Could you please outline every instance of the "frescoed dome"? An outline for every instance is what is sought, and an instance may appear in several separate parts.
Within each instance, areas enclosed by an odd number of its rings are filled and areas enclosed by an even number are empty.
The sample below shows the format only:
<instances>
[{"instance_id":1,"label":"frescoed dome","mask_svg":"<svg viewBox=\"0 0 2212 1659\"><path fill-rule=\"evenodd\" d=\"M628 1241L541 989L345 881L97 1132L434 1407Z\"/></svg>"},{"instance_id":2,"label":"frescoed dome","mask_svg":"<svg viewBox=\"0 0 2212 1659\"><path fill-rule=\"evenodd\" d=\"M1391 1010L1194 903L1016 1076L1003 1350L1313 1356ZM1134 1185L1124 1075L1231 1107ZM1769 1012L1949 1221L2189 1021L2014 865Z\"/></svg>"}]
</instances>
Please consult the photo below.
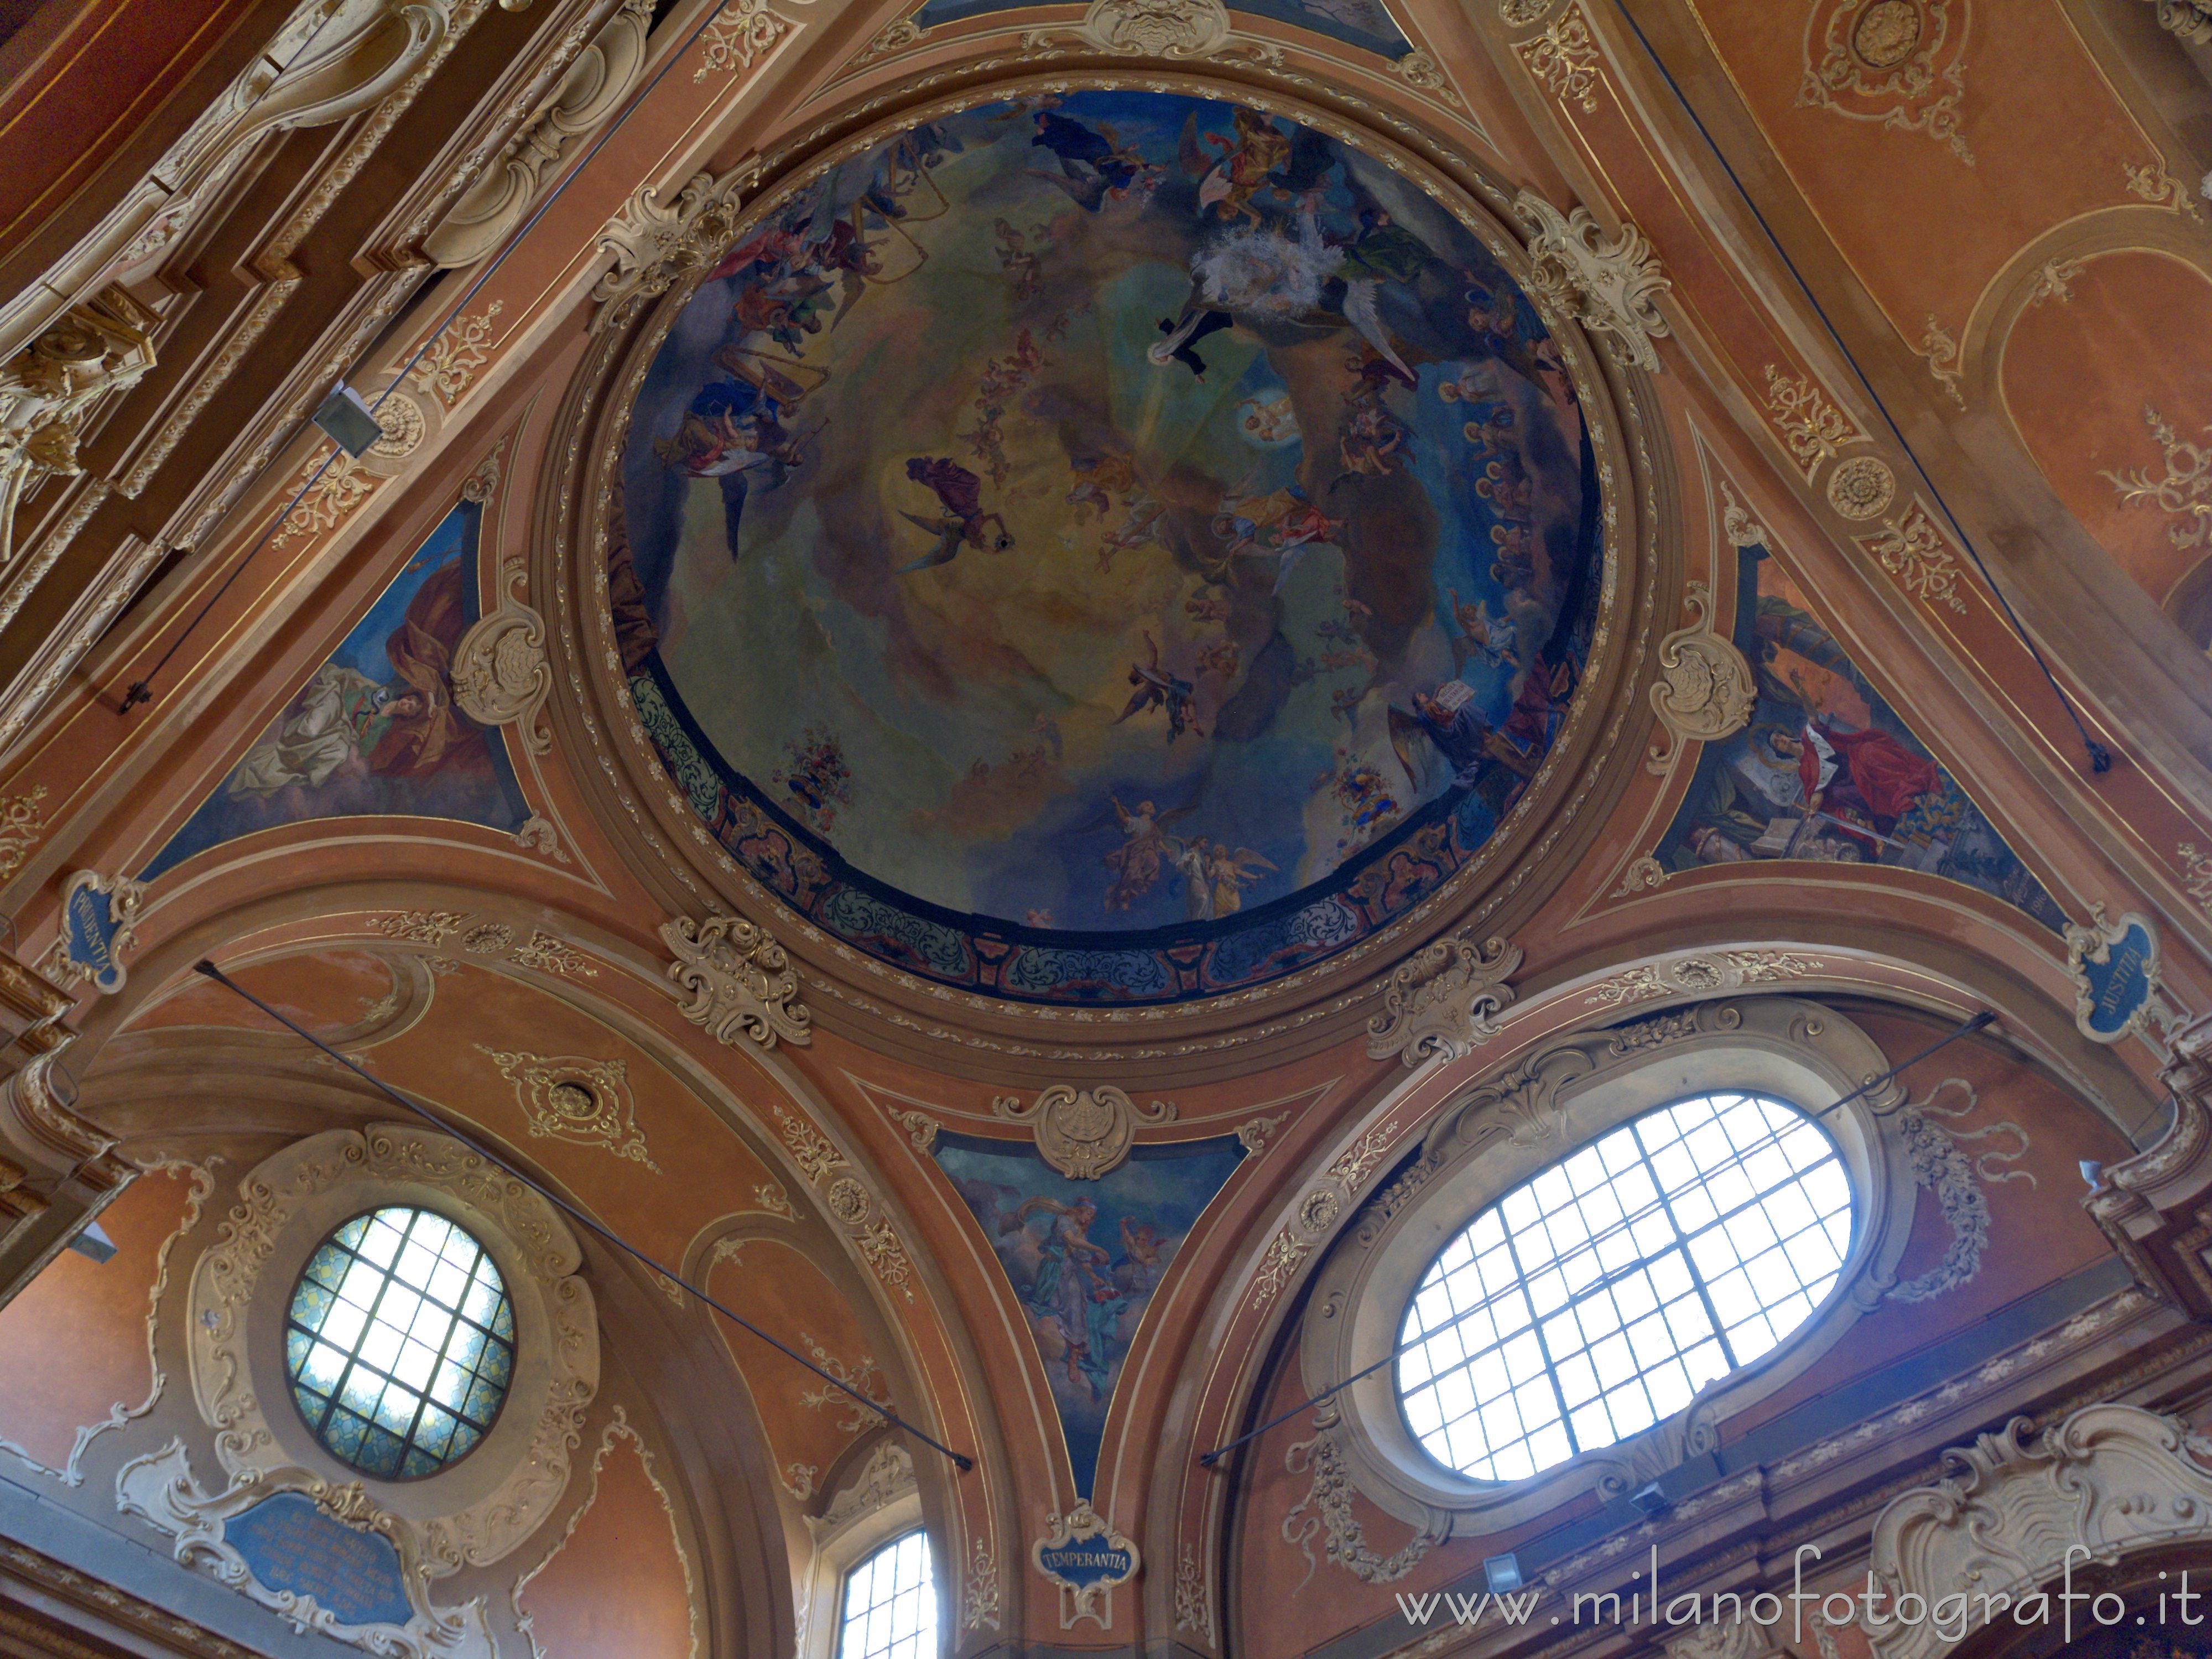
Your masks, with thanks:
<instances>
[{"instance_id":1,"label":"frescoed dome","mask_svg":"<svg viewBox=\"0 0 2212 1659\"><path fill-rule=\"evenodd\" d=\"M902 969L1029 1000L1163 1002L1254 984L1328 956L1401 915L1479 854L1534 781L1575 702L1604 583L1597 465L1568 357L1477 230L1406 173L1340 135L1254 107L1169 92L1107 89L1033 95L945 114L817 168L766 204L672 319L632 411L610 588L634 699L664 762L727 854L811 922Z\"/></svg>"}]
</instances>

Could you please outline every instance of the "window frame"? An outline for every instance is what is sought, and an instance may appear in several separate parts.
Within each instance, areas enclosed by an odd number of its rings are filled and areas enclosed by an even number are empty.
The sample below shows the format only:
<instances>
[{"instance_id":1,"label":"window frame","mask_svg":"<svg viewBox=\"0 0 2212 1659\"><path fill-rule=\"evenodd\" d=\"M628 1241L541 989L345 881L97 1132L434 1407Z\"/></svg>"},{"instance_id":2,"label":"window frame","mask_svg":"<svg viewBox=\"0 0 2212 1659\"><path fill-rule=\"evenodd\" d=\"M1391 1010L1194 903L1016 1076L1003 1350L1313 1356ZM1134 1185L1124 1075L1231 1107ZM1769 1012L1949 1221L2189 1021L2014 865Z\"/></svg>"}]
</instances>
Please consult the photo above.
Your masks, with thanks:
<instances>
[{"instance_id":1,"label":"window frame","mask_svg":"<svg viewBox=\"0 0 2212 1659\"><path fill-rule=\"evenodd\" d=\"M915 1505L911 1525L890 1527L883 1536L852 1554L838 1571L835 1580L835 1617L830 1620L829 1645L832 1659L843 1659L843 1636L847 1616L847 1602L854 1575L878 1555L912 1537L921 1538L929 1565L929 1589L937 1600L936 1652L927 1659L939 1659L946 1648L949 1629L943 1580L938 1572L934 1545ZM889 1515L889 1509L878 1514Z\"/></svg>"},{"instance_id":2,"label":"window frame","mask_svg":"<svg viewBox=\"0 0 2212 1659\"><path fill-rule=\"evenodd\" d=\"M1387 1358L1400 1339L1409 1298L1451 1240L1514 1188L1620 1126L1668 1104L1710 1092L1762 1095L1814 1115L1892 1063L1865 1033L1836 1012L1800 998L1757 997L1711 1001L1558 1039L1455 1093L1431 1121L1413 1164L1372 1199L1316 1274L1299 1347L1303 1384L1312 1394ZM1355 1487L1389 1513L1437 1538L1492 1533L1593 1490L1603 1498L1623 1496L1717 1444L1721 1423L1801 1374L1886 1295L1909 1238L1917 1189L1900 1137L1883 1133L1878 1116L1905 1097L1894 1080L1819 1118L1843 1162L1854 1200L1853 1237L1833 1290L1809 1318L1762 1357L1705 1385L1683 1409L1623 1441L1585 1450L1524 1479L1492 1482L1462 1476L1437 1462L1415 1437L1398 1394L1395 1363L1341 1391L1331 1435Z\"/></svg>"},{"instance_id":3,"label":"window frame","mask_svg":"<svg viewBox=\"0 0 2212 1659\"><path fill-rule=\"evenodd\" d=\"M190 1282L186 1328L194 1403L216 1435L216 1455L231 1480L251 1476L264 1491L332 1491L359 1484L377 1512L397 1522L410 1547L428 1558L459 1551L471 1565L496 1562L521 1544L557 1504L572 1473L571 1433L598 1389L600 1346L596 1310L575 1237L552 1205L453 1139L413 1125L380 1123L312 1135L281 1150L245 1176L233 1236L200 1255ZM426 1476L390 1480L353 1468L324 1447L293 1401L284 1339L294 1291L312 1254L343 1223L364 1212L396 1205L428 1211L466 1230L493 1260L509 1297L516 1334L507 1395L488 1434L467 1456Z\"/></svg>"},{"instance_id":4,"label":"window frame","mask_svg":"<svg viewBox=\"0 0 2212 1659\"><path fill-rule=\"evenodd\" d=\"M887 1433L848 1451L822 1490L828 1494L818 1514L809 1510L804 1517L814 1545L799 1612L802 1634L796 1648L801 1659L836 1659L842 1629L845 1589L850 1572L884 1545L919 1530L929 1544L932 1578L939 1600L939 1656L951 1653L957 1609L944 1550L927 1521L913 1459L903 1445Z\"/></svg>"}]
</instances>

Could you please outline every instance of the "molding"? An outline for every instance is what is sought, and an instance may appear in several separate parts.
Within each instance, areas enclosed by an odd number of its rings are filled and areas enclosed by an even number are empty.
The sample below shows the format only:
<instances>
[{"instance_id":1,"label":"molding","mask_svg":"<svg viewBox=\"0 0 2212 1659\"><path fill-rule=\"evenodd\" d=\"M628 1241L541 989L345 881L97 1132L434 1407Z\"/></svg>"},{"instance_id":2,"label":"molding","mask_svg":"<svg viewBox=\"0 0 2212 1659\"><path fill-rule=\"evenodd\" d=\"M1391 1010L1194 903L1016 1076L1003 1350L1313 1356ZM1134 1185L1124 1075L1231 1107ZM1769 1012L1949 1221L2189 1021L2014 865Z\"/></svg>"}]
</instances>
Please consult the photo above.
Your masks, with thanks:
<instances>
[{"instance_id":1,"label":"molding","mask_svg":"<svg viewBox=\"0 0 2212 1659\"><path fill-rule=\"evenodd\" d=\"M636 1430L629 1425L624 1408L617 1403L602 1432L590 1467L588 1493L570 1514L560 1534L533 1566L516 1578L508 1595L517 1627L529 1644L532 1659L549 1659L547 1651L538 1642L531 1617L522 1605L526 1589L566 1549L597 1499L603 1468L619 1439L629 1441L644 1475L659 1499L670 1526L672 1547L684 1571L690 1632L690 1659L696 1659L702 1645L698 1586L689 1552L685 1550L672 1496L654 1469L653 1455Z\"/></svg>"},{"instance_id":2,"label":"molding","mask_svg":"<svg viewBox=\"0 0 2212 1659\"><path fill-rule=\"evenodd\" d=\"M466 266L491 253L522 222L547 177L556 173L590 132L605 120L640 78L645 64L653 0L623 0L568 66L557 88L422 241L423 251L440 267Z\"/></svg>"},{"instance_id":3,"label":"molding","mask_svg":"<svg viewBox=\"0 0 2212 1659\"><path fill-rule=\"evenodd\" d=\"M552 749L552 734L544 723L544 708L555 684L545 649L545 625L543 617L518 596L526 577L523 565L510 562L501 572L498 607L476 622L457 644L450 678L456 706L474 722L489 728L514 724L524 748L531 754L543 756Z\"/></svg>"}]
</instances>

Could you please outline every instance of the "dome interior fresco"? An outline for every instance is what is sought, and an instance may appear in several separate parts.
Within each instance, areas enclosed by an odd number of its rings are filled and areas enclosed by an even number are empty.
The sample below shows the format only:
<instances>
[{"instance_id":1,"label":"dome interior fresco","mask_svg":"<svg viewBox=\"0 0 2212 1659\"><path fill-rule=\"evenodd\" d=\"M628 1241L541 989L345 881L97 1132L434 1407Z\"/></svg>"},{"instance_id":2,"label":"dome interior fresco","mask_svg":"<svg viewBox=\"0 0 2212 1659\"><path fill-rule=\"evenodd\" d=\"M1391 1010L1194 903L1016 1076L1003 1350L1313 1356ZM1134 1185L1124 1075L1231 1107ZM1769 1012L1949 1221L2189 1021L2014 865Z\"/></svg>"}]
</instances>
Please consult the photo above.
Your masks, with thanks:
<instances>
[{"instance_id":1,"label":"dome interior fresco","mask_svg":"<svg viewBox=\"0 0 2212 1659\"><path fill-rule=\"evenodd\" d=\"M1249 104L1102 88L958 107L817 167L755 212L672 321L632 409L622 470L625 525L611 581L631 687L662 757L723 845L792 908L896 966L1021 997L1146 1002L1252 984L1324 957L1396 916L1477 855L1538 775L1575 699L1607 586L1596 461L1566 356L1476 226L1358 139Z\"/></svg>"},{"instance_id":2,"label":"dome interior fresco","mask_svg":"<svg viewBox=\"0 0 2212 1659\"><path fill-rule=\"evenodd\" d=\"M2155 1620L2160 1572L2212 1576L2212 358L2193 325L2212 264L2212 0L24 0L0 24L0 1653L405 1659L856 1659L866 1560L923 1566L945 1659L2057 1659L2053 1632L1789 1619L1793 1559L1808 1595L2033 1586L2105 1589ZM289 1397L286 1310L322 1242L353 1218L406 1208L480 1240L513 1305L507 1397L465 1458L346 1458ZM1699 1097L1771 1100L1818 1123L1848 1182L1801 1213L1761 1146L1680 1148L1716 1220L1674 1234L1593 1176L1625 1128ZM1668 1249L1801 1300L1767 1342L1688 1361ZM347 1411L396 1413L430 1297L346 1361ZM1508 1210L1476 1297L1408 1322L1453 1240ZM1577 1616L1659 1576L1719 1622ZM1844 1251L1805 1286L1779 1269L1806 1225ZM1626 1414L1585 1437L1594 1377Z\"/></svg>"}]
</instances>

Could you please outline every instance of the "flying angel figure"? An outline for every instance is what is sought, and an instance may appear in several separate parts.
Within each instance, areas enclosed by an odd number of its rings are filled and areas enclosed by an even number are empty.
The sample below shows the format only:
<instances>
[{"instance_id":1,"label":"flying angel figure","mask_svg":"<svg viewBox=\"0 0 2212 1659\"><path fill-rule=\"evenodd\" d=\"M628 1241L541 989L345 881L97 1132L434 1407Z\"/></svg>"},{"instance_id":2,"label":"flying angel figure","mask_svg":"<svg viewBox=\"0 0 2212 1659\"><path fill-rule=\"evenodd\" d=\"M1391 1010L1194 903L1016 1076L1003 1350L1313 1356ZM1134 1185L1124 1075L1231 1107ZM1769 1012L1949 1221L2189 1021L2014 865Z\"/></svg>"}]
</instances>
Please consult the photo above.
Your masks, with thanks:
<instances>
[{"instance_id":1,"label":"flying angel figure","mask_svg":"<svg viewBox=\"0 0 2212 1659\"><path fill-rule=\"evenodd\" d=\"M906 462L907 477L930 488L937 495L944 510L934 519L902 511L900 516L939 537L937 546L922 557L898 568L895 574L903 574L950 562L965 544L1000 553L1013 547L1014 540L1000 514L981 512L979 477L947 458L912 458ZM997 525L995 534L987 533L985 526Z\"/></svg>"},{"instance_id":2,"label":"flying angel figure","mask_svg":"<svg viewBox=\"0 0 2212 1659\"><path fill-rule=\"evenodd\" d=\"M1213 915L1218 918L1233 913L1241 908L1243 888L1258 880L1262 871L1271 872L1279 868L1259 853L1245 848L1231 848L1224 843L1216 845L1206 866L1212 884Z\"/></svg>"}]
</instances>

